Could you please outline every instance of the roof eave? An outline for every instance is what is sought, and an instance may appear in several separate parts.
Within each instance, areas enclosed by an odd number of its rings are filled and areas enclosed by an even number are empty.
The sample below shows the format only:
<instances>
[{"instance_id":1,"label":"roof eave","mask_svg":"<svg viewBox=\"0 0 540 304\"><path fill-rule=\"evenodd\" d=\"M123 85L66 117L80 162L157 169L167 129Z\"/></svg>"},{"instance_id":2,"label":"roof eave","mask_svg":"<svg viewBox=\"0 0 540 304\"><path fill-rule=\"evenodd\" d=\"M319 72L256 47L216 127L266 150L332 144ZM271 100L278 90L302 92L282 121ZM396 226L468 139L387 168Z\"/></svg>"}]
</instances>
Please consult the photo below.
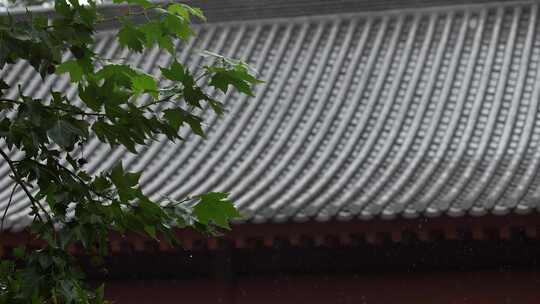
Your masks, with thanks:
<instances>
[{"instance_id":1,"label":"roof eave","mask_svg":"<svg viewBox=\"0 0 540 304\"><path fill-rule=\"evenodd\" d=\"M331 1L325 0L262 0L258 1L248 0L225 0L218 1L196 0L178 1L192 6L202 8L210 23L215 23L233 21L243 21L269 19L284 19L296 17L305 17L325 15L346 14L371 14L383 11L386 16L392 11L402 13L406 10L415 11L419 9L423 11L442 10L459 7L466 8L522 4L538 3L540 0L508 0L504 1L498 0L386 0L382 1L364 0L335 0ZM123 15L124 11L127 11L128 5L124 4L105 4L100 6L101 13L106 16ZM29 11L35 14L53 15L54 11L50 8L34 6L9 10L11 15L22 15ZM109 28L117 26L113 21L109 23L101 25L100 28ZM167 3L171 1L155 1L159 3Z\"/></svg>"}]
</instances>

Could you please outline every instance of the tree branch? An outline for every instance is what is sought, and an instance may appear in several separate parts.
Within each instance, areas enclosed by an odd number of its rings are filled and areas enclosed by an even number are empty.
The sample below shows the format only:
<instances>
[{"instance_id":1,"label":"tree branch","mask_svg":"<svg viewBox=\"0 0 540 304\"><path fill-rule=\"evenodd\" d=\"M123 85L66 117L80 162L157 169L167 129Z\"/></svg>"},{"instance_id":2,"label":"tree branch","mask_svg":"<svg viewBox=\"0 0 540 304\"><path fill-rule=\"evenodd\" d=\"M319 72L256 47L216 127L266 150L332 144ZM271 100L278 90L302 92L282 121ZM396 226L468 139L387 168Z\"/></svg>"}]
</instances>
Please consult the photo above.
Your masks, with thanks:
<instances>
[{"instance_id":1,"label":"tree branch","mask_svg":"<svg viewBox=\"0 0 540 304\"><path fill-rule=\"evenodd\" d=\"M7 163L13 173L13 177L15 181L23 190L29 199L33 207L38 209L42 211L47 217L51 224L52 226L53 224L52 219L49 214L41 204L38 200L35 199L26 186L20 177L19 177L14 164L13 162L5 152L1 149L0 150L0 154L4 159ZM44 222L42 218L36 210L36 213L38 217L41 222Z\"/></svg>"}]
</instances>

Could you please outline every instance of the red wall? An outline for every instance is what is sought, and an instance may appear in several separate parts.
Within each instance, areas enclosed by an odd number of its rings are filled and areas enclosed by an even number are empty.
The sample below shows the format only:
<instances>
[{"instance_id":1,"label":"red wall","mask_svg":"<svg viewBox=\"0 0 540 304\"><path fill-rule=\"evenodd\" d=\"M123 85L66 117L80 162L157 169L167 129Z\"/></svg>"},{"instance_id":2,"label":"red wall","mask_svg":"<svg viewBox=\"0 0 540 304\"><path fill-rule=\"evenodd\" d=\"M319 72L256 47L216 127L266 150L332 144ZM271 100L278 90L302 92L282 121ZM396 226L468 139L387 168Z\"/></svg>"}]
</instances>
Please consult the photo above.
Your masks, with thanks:
<instances>
[{"instance_id":1,"label":"red wall","mask_svg":"<svg viewBox=\"0 0 540 304\"><path fill-rule=\"evenodd\" d=\"M306 276L298 277L282 276L247 278L238 278L235 286L216 283L208 280L174 281L137 281L109 282L107 286L109 298L115 300L117 304L132 303L150 304L173 303L203 304L209 303L260 304L285 304L290 303L301 304L334 303L374 304L383 303L472 303L476 304L511 303L540 303L540 273L514 272L489 272L401 274L395 274L356 276Z\"/></svg>"}]
</instances>

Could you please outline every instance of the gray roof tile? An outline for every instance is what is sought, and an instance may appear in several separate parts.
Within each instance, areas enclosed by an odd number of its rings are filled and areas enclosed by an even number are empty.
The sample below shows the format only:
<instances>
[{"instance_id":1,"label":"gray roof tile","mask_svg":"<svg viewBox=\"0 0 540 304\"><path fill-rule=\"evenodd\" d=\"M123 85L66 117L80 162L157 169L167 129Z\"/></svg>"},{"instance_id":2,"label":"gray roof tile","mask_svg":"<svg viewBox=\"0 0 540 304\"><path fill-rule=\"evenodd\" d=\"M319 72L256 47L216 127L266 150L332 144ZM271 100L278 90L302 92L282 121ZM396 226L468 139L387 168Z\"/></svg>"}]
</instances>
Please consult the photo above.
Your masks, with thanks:
<instances>
[{"instance_id":1,"label":"gray roof tile","mask_svg":"<svg viewBox=\"0 0 540 304\"><path fill-rule=\"evenodd\" d=\"M222 120L204 110L208 140L202 140L186 130L183 135L186 141L172 144L160 139L134 155L120 148L112 150L93 138L84 149L90 171L107 169L121 159L130 170L145 170L142 182L147 193L155 198L165 196L175 198L211 190L229 191L249 221L260 222L275 221L342 220L449 215L453 216L518 213L527 213L540 207L540 118L539 99L540 29L537 2L523 4L432 10L385 14L339 15L258 22L232 22L199 26L199 36L189 45L177 47L180 55L194 70L210 59L194 55L198 49L208 49L247 60L259 71L266 84L258 87L255 98L247 98L232 91L222 96L230 111ZM103 32L95 48L109 57L128 57L130 62L149 72L155 72L171 58L155 48L143 54L132 54L118 47L111 32ZM0 71L0 75L10 82L24 82L27 95L46 96L47 89L29 67L20 63ZM24 193L16 192L14 206L8 211L8 226L16 231L29 223ZM0 209L5 207L11 190L7 164L0 162ZM70 95L76 93L66 79L59 77L46 82L57 88L67 88Z\"/></svg>"}]
</instances>

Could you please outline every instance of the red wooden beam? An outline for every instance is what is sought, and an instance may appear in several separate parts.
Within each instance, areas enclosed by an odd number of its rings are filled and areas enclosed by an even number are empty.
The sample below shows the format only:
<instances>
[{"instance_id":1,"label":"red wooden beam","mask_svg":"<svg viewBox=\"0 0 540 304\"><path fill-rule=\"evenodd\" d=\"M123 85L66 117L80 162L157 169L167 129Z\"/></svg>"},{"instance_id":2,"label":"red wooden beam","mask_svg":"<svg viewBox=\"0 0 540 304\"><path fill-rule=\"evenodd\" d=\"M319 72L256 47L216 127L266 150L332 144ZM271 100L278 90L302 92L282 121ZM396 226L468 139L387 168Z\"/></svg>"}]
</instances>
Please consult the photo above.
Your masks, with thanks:
<instances>
[{"instance_id":1,"label":"red wooden beam","mask_svg":"<svg viewBox=\"0 0 540 304\"><path fill-rule=\"evenodd\" d=\"M493 231L501 240L510 240L512 236L511 231L517 228L523 231L526 237L532 239L538 239L538 228L540 224L540 214L535 213L528 215L513 215L452 218L447 217L385 220L377 219L366 221L352 221L344 222L336 221L322 222L310 221L302 223L277 223L255 224L250 223L233 225L232 230L227 232L222 239L231 243L235 248L258 247L273 247L277 238L287 240L291 246L304 246L310 244L317 246L332 246L337 245L346 246L353 243L353 236L361 236L369 244L376 245L387 239L396 242L403 242L404 234L416 236L420 241L428 241L433 240L432 234L441 231L443 239L456 240L462 236L458 231L468 231L474 240L482 240L492 237ZM113 255L132 250L139 252L156 250L163 251L173 250L162 241L152 246L147 245L154 240L134 234L124 235L112 233L110 237L110 248ZM207 238L194 231L185 229L177 231L177 235L184 248L188 250L206 249L215 250L220 247L216 238ZM1 250L27 244L29 239L27 232L19 233L5 233L0 235L0 246ZM44 244L38 240L32 240L30 245L39 247ZM72 251L78 254L78 249Z\"/></svg>"}]
</instances>

